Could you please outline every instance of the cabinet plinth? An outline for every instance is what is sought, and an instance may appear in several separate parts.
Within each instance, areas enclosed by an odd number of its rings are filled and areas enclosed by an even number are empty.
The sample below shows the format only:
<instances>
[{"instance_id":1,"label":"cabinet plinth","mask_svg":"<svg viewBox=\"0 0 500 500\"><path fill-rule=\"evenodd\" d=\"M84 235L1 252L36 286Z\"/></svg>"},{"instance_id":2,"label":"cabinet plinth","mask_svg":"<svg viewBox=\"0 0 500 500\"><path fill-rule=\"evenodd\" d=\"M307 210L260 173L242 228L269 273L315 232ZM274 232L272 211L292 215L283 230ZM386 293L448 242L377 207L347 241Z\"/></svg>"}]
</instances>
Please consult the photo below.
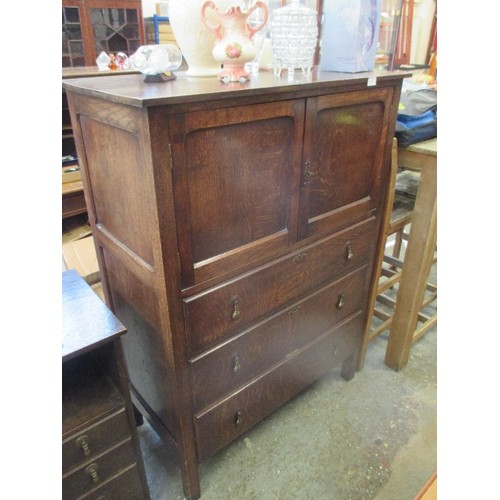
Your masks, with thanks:
<instances>
[{"instance_id":1,"label":"cabinet plinth","mask_svg":"<svg viewBox=\"0 0 500 500\"><path fill-rule=\"evenodd\" d=\"M109 79L90 78L65 80L89 213L107 304L129 331L123 340L134 401L164 440L172 443L179 453L185 496L199 498L198 462L217 452L337 365L346 381L354 376L363 328L389 173L390 148L404 73L388 72L350 75L314 72L310 79L296 74L297 81L289 84L263 72L245 85L225 85L215 79L189 79L180 72L172 83L148 85L140 75L126 75Z\"/></svg>"}]
</instances>

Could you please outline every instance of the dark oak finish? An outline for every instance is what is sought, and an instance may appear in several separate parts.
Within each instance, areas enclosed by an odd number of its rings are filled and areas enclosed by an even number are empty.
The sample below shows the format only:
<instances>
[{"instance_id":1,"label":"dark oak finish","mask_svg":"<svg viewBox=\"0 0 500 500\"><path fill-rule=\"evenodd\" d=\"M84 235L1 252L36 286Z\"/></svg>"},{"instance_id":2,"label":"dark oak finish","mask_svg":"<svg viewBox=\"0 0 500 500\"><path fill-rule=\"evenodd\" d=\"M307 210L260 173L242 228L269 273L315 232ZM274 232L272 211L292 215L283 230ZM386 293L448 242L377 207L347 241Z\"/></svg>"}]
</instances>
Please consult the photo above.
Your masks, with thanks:
<instances>
[{"instance_id":1,"label":"dark oak finish","mask_svg":"<svg viewBox=\"0 0 500 500\"><path fill-rule=\"evenodd\" d=\"M354 376L379 238L389 171L389 157L403 73L391 72L356 74L314 73L309 79L299 74L293 82L283 81L264 71L247 83L225 85L213 78L188 78L182 73L169 84L145 84L141 75L124 75L113 79L89 78L65 80L89 213L107 303L128 329L124 342L134 401L165 441L177 447L186 497L199 498L198 461L214 454L332 368L341 364L341 374L347 381Z\"/></svg>"},{"instance_id":2,"label":"dark oak finish","mask_svg":"<svg viewBox=\"0 0 500 500\"><path fill-rule=\"evenodd\" d=\"M80 498L111 498L135 500L150 499L145 475L128 385L127 373L121 345L121 336L126 333L126 329L75 270L70 270L62 274L63 323L62 373L62 498L66 500Z\"/></svg>"}]
</instances>

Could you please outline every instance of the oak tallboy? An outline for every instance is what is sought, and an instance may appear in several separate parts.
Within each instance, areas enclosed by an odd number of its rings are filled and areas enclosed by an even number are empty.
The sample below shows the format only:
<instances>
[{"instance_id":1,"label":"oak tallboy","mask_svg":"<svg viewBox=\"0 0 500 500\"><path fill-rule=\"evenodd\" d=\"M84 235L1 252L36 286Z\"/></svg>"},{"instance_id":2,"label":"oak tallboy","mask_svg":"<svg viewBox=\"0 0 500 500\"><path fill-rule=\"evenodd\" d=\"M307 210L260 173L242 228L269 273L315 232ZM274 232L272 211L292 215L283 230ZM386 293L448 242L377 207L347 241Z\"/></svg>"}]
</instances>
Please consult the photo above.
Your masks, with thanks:
<instances>
[{"instance_id":1,"label":"oak tallboy","mask_svg":"<svg viewBox=\"0 0 500 500\"><path fill-rule=\"evenodd\" d=\"M107 304L128 329L124 344L134 402L164 440L177 447L186 497L199 498L198 462L211 456L338 364L345 380L354 376L363 328L389 173L388 164L403 74L392 72L350 74L314 73L309 79L297 74L294 83L274 78L273 73L262 72L246 84L224 84L213 78L187 78L182 72L174 82L146 84L141 75L63 80L70 107L87 203Z\"/></svg>"}]
</instances>

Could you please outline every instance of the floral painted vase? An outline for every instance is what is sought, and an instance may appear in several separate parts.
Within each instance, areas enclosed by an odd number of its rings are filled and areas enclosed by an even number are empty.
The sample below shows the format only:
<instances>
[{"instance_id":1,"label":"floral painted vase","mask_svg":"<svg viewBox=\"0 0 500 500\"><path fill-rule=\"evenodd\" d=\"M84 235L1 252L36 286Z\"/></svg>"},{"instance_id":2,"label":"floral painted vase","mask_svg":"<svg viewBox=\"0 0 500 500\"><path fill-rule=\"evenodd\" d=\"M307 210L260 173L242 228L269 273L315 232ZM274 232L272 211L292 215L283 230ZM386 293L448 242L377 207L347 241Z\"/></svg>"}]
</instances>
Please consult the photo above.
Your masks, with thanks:
<instances>
[{"instance_id":1,"label":"floral painted vase","mask_svg":"<svg viewBox=\"0 0 500 500\"><path fill-rule=\"evenodd\" d=\"M215 33L216 41L212 51L213 59L222 64L223 68L217 76L224 82L243 82L249 79L250 75L245 69L245 64L253 60L256 54L253 41L253 35L266 24L268 17L268 7L263 1L256 1L248 10L242 11L241 6L231 5L225 11L212 0L206 0L201 7L201 19L203 23L211 32ZM255 26L249 22L249 17L258 8L262 9L261 21ZM215 13L219 22L214 25L209 18L209 13Z\"/></svg>"}]
</instances>

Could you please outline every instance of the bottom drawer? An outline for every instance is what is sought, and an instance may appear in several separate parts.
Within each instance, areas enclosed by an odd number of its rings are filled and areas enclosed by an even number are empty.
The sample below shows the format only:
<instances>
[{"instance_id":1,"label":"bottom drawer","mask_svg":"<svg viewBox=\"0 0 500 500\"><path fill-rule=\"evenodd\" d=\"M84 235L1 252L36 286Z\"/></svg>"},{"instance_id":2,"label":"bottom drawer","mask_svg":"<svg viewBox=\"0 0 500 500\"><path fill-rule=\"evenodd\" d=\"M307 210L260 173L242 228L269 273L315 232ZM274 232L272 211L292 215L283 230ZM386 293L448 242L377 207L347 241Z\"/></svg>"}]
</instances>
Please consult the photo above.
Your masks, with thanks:
<instances>
[{"instance_id":1,"label":"bottom drawer","mask_svg":"<svg viewBox=\"0 0 500 500\"><path fill-rule=\"evenodd\" d=\"M332 368L353 354L357 352L361 336L363 315L359 312L349 318L282 362L253 380L249 384L218 403L195 415L194 420L198 446L198 456L200 460L214 454L297 394Z\"/></svg>"},{"instance_id":2,"label":"bottom drawer","mask_svg":"<svg viewBox=\"0 0 500 500\"><path fill-rule=\"evenodd\" d=\"M137 465L131 465L130 467L98 488L79 498L87 500L138 500L149 499L148 493L144 491L141 480L139 470Z\"/></svg>"},{"instance_id":3,"label":"bottom drawer","mask_svg":"<svg viewBox=\"0 0 500 500\"><path fill-rule=\"evenodd\" d=\"M87 462L77 469L68 474L63 476L62 485L63 499L77 498L94 488L104 483L117 474L124 470L136 461L133 447L130 437L128 440L105 453Z\"/></svg>"}]
</instances>

